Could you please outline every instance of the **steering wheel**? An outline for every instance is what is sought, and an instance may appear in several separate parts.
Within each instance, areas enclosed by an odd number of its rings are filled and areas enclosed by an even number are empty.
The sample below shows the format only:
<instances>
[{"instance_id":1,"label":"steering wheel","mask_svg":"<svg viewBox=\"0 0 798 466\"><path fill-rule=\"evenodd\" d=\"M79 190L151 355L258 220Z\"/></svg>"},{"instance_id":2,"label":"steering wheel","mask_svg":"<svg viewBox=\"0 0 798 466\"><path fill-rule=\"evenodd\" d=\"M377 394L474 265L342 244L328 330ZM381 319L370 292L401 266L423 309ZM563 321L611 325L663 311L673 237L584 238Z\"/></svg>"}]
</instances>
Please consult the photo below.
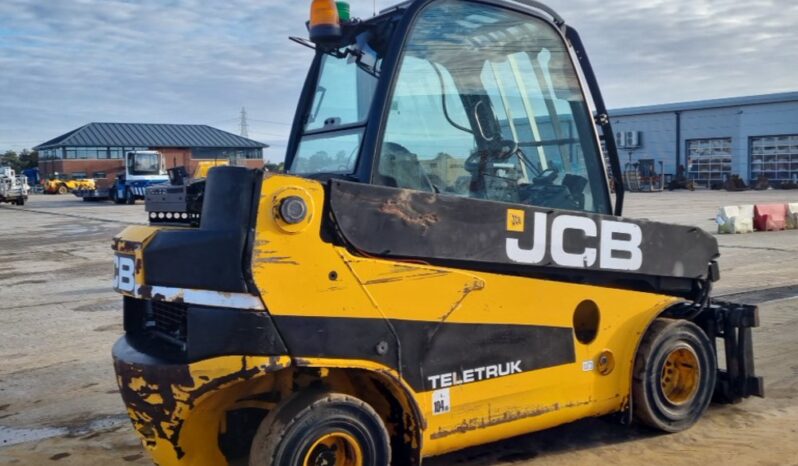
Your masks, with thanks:
<instances>
[{"instance_id":1,"label":"steering wheel","mask_svg":"<svg viewBox=\"0 0 798 466\"><path fill-rule=\"evenodd\" d=\"M500 162L505 161L520 150L517 142L510 140L501 140L493 143L485 150L479 150L475 151L469 156L465 162L465 170L473 173L478 170L482 163L490 163L498 161Z\"/></svg>"},{"instance_id":2,"label":"steering wheel","mask_svg":"<svg viewBox=\"0 0 798 466\"><path fill-rule=\"evenodd\" d=\"M537 176L532 180L534 185L548 185L552 184L559 174L559 170L553 167L549 167L544 170Z\"/></svg>"}]
</instances>

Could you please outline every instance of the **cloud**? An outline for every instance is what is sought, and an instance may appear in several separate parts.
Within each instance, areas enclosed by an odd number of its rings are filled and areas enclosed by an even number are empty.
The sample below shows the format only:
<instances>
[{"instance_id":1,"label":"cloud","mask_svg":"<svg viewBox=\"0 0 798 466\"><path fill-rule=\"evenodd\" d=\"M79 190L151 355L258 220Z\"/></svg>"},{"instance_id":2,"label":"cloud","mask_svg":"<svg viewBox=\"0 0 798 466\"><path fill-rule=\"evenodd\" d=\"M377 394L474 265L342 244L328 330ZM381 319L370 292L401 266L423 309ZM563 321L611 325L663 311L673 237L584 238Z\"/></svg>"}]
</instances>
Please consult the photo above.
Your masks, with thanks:
<instances>
[{"instance_id":1,"label":"cloud","mask_svg":"<svg viewBox=\"0 0 798 466\"><path fill-rule=\"evenodd\" d=\"M580 31L595 68L609 106L616 107L796 90L794 52L798 47L798 39L793 25L798 18L798 4L787 0L752 0L745 2L734 0L616 0L605 2L589 0L571 0L552 3L568 21Z\"/></svg>"},{"instance_id":2,"label":"cloud","mask_svg":"<svg viewBox=\"0 0 798 466\"><path fill-rule=\"evenodd\" d=\"M86 0L35 2L27 0L2 0L0 10L0 149L30 147L91 121L207 123L236 133L238 111L246 105L250 118L250 136L275 146L267 152L272 159L280 159L312 52L287 40L289 35L304 35L309 3L255 0L212 2L197 0ZM553 0L548 3L581 31L610 107L794 90L794 51L798 49L798 36L791 29L798 16L798 5L786 0L751 0L742 5L736 0L607 0ZM354 14L366 17L372 13L372 0L356 0L351 3ZM378 9L394 2L379 0Z\"/></svg>"}]
</instances>

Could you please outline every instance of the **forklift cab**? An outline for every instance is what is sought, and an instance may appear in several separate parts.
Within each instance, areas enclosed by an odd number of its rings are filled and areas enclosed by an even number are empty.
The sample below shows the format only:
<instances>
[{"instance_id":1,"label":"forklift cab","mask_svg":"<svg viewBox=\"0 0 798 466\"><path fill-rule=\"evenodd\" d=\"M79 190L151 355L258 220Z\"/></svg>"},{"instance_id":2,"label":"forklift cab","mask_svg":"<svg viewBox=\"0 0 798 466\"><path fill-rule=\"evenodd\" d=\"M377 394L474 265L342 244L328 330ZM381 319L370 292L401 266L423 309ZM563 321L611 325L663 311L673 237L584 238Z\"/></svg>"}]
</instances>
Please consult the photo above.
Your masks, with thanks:
<instances>
[{"instance_id":1,"label":"forklift cab","mask_svg":"<svg viewBox=\"0 0 798 466\"><path fill-rule=\"evenodd\" d=\"M452 1L415 2L407 8L422 11L406 12L400 7L345 30L339 42L316 44L317 56L305 87L287 156L288 173L315 178L331 176L379 185L458 196L604 214L612 213L605 169L592 116L593 109L576 66L578 52L568 46L565 36L576 32L527 11L491 3ZM401 19L416 16L405 43L389 39Z\"/></svg>"}]
</instances>

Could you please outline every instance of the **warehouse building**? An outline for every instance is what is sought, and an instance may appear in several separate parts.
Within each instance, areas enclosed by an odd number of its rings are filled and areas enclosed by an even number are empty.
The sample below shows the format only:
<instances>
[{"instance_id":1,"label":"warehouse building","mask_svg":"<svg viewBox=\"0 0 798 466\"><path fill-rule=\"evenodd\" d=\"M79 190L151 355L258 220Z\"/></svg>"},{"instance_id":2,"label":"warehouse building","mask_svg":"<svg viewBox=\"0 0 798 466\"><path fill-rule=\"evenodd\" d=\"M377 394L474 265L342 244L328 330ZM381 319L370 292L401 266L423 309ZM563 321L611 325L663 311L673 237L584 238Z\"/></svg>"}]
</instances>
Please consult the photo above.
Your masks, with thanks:
<instances>
[{"instance_id":1,"label":"warehouse building","mask_svg":"<svg viewBox=\"0 0 798 466\"><path fill-rule=\"evenodd\" d=\"M798 92L784 93L619 109L609 111L622 164L653 160L655 169L667 179L676 174L678 166L684 166L686 175L700 185L708 187L722 183L731 175L739 175L747 184L763 176L772 184L798 183Z\"/></svg>"},{"instance_id":2,"label":"warehouse building","mask_svg":"<svg viewBox=\"0 0 798 466\"><path fill-rule=\"evenodd\" d=\"M263 150L268 145L205 125L168 124L102 123L90 123L44 143L34 148L39 152L39 169L42 177L48 178L56 173L63 177L78 178L113 179L124 166L122 159L126 152L134 150L157 150L164 155L167 167L186 166L191 174L197 160L223 160L236 159L237 163L252 168L263 167Z\"/></svg>"}]
</instances>

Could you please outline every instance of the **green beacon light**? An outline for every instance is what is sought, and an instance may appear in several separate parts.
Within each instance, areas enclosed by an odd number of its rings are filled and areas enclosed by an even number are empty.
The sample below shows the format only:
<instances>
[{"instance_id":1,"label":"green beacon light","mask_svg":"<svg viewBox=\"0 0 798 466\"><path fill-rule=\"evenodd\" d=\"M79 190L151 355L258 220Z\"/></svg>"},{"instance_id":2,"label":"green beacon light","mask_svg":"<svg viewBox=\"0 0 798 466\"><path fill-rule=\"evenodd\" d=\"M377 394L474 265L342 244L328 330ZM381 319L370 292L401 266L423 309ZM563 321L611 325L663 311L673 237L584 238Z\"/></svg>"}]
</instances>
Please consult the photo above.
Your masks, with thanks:
<instances>
[{"instance_id":1,"label":"green beacon light","mask_svg":"<svg viewBox=\"0 0 798 466\"><path fill-rule=\"evenodd\" d=\"M350 4L345 1L337 1L336 4L339 16L341 22L349 22L351 17L350 14Z\"/></svg>"}]
</instances>

